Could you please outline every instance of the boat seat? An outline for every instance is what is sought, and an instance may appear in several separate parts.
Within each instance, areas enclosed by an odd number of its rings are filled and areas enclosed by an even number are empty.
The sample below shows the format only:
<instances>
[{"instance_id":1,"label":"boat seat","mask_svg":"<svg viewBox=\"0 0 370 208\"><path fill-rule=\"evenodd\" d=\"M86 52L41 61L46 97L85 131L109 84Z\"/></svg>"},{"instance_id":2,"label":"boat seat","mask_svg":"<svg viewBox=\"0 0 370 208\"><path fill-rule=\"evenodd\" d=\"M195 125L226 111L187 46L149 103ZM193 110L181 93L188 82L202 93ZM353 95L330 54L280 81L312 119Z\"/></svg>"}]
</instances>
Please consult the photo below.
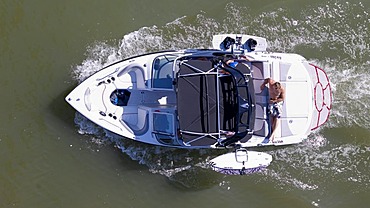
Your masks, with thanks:
<instances>
[{"instance_id":1,"label":"boat seat","mask_svg":"<svg viewBox=\"0 0 370 208\"><path fill-rule=\"evenodd\" d=\"M254 133L255 135L264 137L268 136L269 132L269 117L267 112L268 108L268 104L267 99L268 101L268 95L264 95L262 94L267 94L267 90L266 87L263 91L264 93L259 94L261 95L256 95L256 117L255 122Z\"/></svg>"},{"instance_id":2,"label":"boat seat","mask_svg":"<svg viewBox=\"0 0 370 208\"><path fill-rule=\"evenodd\" d=\"M263 63L264 62L251 62L251 68L253 81L255 93L257 94L261 93L261 91L260 87L264 80L266 76L264 72Z\"/></svg>"},{"instance_id":3,"label":"boat seat","mask_svg":"<svg viewBox=\"0 0 370 208\"><path fill-rule=\"evenodd\" d=\"M138 64L134 63L127 66L123 69L117 74L117 77L119 77L123 76L127 74L130 76L132 84L133 89L146 89L145 81L145 77L144 68Z\"/></svg>"},{"instance_id":4,"label":"boat seat","mask_svg":"<svg viewBox=\"0 0 370 208\"><path fill-rule=\"evenodd\" d=\"M269 97L267 88L262 89L261 91L260 87L264 81L265 77L264 73L263 62L251 62L252 74L255 91L256 112L256 116L254 130L254 135L260 136L263 137L267 137L269 134L269 117L267 113L268 107L268 103Z\"/></svg>"},{"instance_id":5,"label":"boat seat","mask_svg":"<svg viewBox=\"0 0 370 208\"><path fill-rule=\"evenodd\" d=\"M255 121L254 131L254 135L260 136L263 137L267 137L269 134L269 129L268 120L264 119L256 118Z\"/></svg>"},{"instance_id":6,"label":"boat seat","mask_svg":"<svg viewBox=\"0 0 370 208\"><path fill-rule=\"evenodd\" d=\"M257 103L256 101L256 109L255 107L256 113L256 118L261 119L266 119L264 120L268 119L267 110L267 105L265 104Z\"/></svg>"},{"instance_id":7,"label":"boat seat","mask_svg":"<svg viewBox=\"0 0 370 208\"><path fill-rule=\"evenodd\" d=\"M137 137L138 136L145 134L148 130L149 126L149 114L146 110L139 107L137 109L137 113L128 113L128 115L123 114L123 120L134 133Z\"/></svg>"}]
</instances>

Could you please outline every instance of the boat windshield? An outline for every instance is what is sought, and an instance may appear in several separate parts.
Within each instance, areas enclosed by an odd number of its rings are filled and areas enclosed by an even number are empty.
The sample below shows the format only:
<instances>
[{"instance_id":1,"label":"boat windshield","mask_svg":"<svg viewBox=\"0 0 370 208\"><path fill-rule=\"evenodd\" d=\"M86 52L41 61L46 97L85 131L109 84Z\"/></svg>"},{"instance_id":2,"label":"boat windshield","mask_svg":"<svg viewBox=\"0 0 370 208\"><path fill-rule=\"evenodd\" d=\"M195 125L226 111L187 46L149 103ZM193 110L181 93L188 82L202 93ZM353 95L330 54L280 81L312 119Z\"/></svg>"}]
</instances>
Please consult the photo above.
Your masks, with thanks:
<instances>
[{"instance_id":1,"label":"boat windshield","mask_svg":"<svg viewBox=\"0 0 370 208\"><path fill-rule=\"evenodd\" d=\"M162 55L158 57L153 61L152 72L152 88L171 89L173 88L173 66L174 60L178 57L174 55Z\"/></svg>"},{"instance_id":2,"label":"boat windshield","mask_svg":"<svg viewBox=\"0 0 370 208\"><path fill-rule=\"evenodd\" d=\"M157 140L159 142L166 145L170 145L172 146L177 145L175 146L180 145L175 134L175 124L174 115L169 113L157 112L153 112L153 134Z\"/></svg>"},{"instance_id":3,"label":"boat windshield","mask_svg":"<svg viewBox=\"0 0 370 208\"><path fill-rule=\"evenodd\" d=\"M174 135L174 117L172 114L159 112L154 112L153 115L153 131L156 133L166 134L170 135Z\"/></svg>"}]
</instances>

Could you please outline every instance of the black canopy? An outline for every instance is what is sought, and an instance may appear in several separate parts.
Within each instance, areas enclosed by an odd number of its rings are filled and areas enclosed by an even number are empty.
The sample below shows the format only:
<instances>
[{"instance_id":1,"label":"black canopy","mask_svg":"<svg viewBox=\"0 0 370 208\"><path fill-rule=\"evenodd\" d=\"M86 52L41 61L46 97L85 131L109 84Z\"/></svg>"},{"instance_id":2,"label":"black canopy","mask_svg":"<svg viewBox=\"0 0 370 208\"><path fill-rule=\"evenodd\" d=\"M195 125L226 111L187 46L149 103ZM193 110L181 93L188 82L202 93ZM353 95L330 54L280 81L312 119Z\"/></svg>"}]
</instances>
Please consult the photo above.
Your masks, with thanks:
<instances>
[{"instance_id":1,"label":"black canopy","mask_svg":"<svg viewBox=\"0 0 370 208\"><path fill-rule=\"evenodd\" d=\"M253 129L254 117L254 109L252 103L254 103L253 93L249 93L246 80L242 72L230 67L225 67L225 63L218 59L207 57L195 57L180 61L176 82L178 115L179 126L182 138L185 143L192 146L205 146L217 143L221 136L222 132L235 132L235 135L222 142L226 145L235 142L245 137Z\"/></svg>"}]
</instances>

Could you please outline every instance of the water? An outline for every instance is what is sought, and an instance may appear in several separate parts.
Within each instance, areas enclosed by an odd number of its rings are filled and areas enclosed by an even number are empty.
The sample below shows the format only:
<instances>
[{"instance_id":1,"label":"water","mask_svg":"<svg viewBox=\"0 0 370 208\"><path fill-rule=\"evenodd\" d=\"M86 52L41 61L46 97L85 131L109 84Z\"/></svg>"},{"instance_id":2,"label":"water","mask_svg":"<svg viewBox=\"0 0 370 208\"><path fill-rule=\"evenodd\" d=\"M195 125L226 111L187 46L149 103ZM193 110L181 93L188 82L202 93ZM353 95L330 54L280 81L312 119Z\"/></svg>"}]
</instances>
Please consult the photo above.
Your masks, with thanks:
<instances>
[{"instance_id":1,"label":"water","mask_svg":"<svg viewBox=\"0 0 370 208\"><path fill-rule=\"evenodd\" d=\"M368 207L370 190L370 170L369 166L370 150L369 89L370 47L369 29L370 17L370 2L358 1L257 1L217 1L177 1L134 1L128 0L111 3L97 1L81 2L18 1L0 0L0 79L1 87L0 166L0 207L220 207L329 207ZM266 37L271 51L299 53L315 64L325 69L332 83L333 99L332 113L328 122L321 128L310 135L308 140L298 145L285 147L257 149L273 155L274 160L267 170L261 173L245 176L226 176L214 172L207 167L208 155L216 156L222 152L214 150L180 150L157 147L125 140L95 125L76 112L64 102L65 95L79 83L104 66L124 58L156 50L211 47L211 35L219 33L244 33Z\"/></svg>"}]
</instances>

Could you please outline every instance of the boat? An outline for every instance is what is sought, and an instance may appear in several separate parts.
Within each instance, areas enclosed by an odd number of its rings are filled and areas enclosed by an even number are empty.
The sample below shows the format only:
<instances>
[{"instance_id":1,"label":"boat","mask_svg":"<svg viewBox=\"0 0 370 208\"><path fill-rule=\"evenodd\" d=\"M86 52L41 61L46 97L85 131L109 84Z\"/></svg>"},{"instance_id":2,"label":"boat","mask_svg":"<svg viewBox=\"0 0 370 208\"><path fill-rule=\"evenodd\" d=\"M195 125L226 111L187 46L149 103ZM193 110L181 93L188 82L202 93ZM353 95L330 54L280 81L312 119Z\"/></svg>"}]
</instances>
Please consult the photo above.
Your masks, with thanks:
<instances>
[{"instance_id":1,"label":"boat","mask_svg":"<svg viewBox=\"0 0 370 208\"><path fill-rule=\"evenodd\" d=\"M161 51L128 58L117 62L103 68L78 85L65 99L76 110L94 123L114 133L129 139L149 144L177 148L243 148L274 145L287 145L300 143L314 130L326 122L330 113L332 96L329 80L324 70L310 63L303 57L297 54L267 52L267 42L265 38L250 35L222 34L213 36L211 49L192 49ZM268 112L269 95L267 91L260 88L265 78L269 77L280 82L287 92L279 127L276 131L274 143L270 142L268 138L271 133L271 124ZM264 157L265 164L260 166L267 166L271 160ZM232 65L228 64L231 59L238 64Z\"/></svg>"}]
</instances>

